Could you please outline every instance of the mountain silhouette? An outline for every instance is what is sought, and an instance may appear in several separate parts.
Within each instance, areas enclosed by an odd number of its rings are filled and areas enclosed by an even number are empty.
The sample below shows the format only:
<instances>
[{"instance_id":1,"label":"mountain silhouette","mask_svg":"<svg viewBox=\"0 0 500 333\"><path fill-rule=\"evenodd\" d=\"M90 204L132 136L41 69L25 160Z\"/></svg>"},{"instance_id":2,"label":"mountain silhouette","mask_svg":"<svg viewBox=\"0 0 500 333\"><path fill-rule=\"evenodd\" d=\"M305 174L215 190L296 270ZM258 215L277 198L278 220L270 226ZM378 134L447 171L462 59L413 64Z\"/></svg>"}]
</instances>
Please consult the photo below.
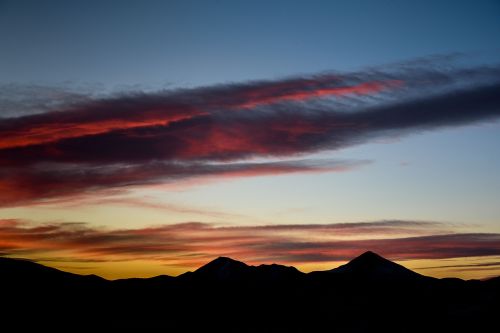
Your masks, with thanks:
<instances>
[{"instance_id":1,"label":"mountain silhouette","mask_svg":"<svg viewBox=\"0 0 500 333\"><path fill-rule=\"evenodd\" d=\"M197 269L194 273L195 276L215 280L227 280L240 279L251 273L251 267L242 262L226 257L218 257L218 258Z\"/></svg>"},{"instance_id":2,"label":"mountain silhouette","mask_svg":"<svg viewBox=\"0 0 500 333\"><path fill-rule=\"evenodd\" d=\"M236 260L226 257L218 257L218 258L210 262L194 271L182 275L181 278L187 278L206 281L223 281L227 282L234 281L277 281L292 280L301 276L306 275L293 267L275 264L267 265L263 264L258 266L252 266Z\"/></svg>"},{"instance_id":3,"label":"mountain silhouette","mask_svg":"<svg viewBox=\"0 0 500 333\"><path fill-rule=\"evenodd\" d=\"M398 264L386 259L379 255L371 251L367 251L346 264L333 269L327 272L332 274L341 275L350 278L369 280L412 280L425 277Z\"/></svg>"},{"instance_id":4,"label":"mountain silhouette","mask_svg":"<svg viewBox=\"0 0 500 333\"><path fill-rule=\"evenodd\" d=\"M25 286L58 285L96 283L101 283L105 281L103 278L95 275L78 275L42 265L25 259L16 259L0 257L0 283L5 284L25 284Z\"/></svg>"},{"instance_id":5,"label":"mountain silhouette","mask_svg":"<svg viewBox=\"0 0 500 333\"><path fill-rule=\"evenodd\" d=\"M203 332L387 332L429 332L438 331L457 332L484 331L496 324L495 318L500 311L500 277L482 281L466 281L454 278L438 279L423 276L372 252L366 252L336 269L305 274L292 267L275 264L254 266L226 257L220 257L193 271L174 277L164 275L151 278L108 280L96 276L72 274L25 260L0 258L0 312L2 316L0 327L14 327L13 331L38 330L43 329L67 331L71 327L92 331L97 327L112 330Z\"/></svg>"}]
</instances>

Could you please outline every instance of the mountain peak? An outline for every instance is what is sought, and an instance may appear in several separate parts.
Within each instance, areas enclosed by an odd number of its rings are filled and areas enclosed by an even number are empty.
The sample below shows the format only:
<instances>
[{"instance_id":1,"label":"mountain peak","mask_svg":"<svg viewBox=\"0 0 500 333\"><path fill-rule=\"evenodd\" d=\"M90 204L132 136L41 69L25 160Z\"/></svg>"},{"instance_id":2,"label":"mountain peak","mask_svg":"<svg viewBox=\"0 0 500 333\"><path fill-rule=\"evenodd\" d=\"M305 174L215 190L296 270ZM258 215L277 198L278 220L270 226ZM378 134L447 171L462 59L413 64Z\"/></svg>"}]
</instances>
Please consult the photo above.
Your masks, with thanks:
<instances>
[{"instance_id":1,"label":"mountain peak","mask_svg":"<svg viewBox=\"0 0 500 333\"><path fill-rule=\"evenodd\" d=\"M197 269L194 273L200 276L204 276L210 279L223 279L221 280L236 278L234 277L240 276L249 270L249 266L242 262L232 259L228 257L218 257L205 265Z\"/></svg>"},{"instance_id":2,"label":"mountain peak","mask_svg":"<svg viewBox=\"0 0 500 333\"><path fill-rule=\"evenodd\" d=\"M221 256L218 257L211 262L214 263L226 264L230 263L242 263L242 262L235 260L229 257Z\"/></svg>"},{"instance_id":3,"label":"mountain peak","mask_svg":"<svg viewBox=\"0 0 500 333\"><path fill-rule=\"evenodd\" d=\"M351 262L356 262L371 263L392 262L376 253L371 251L367 251L350 261Z\"/></svg>"},{"instance_id":4,"label":"mountain peak","mask_svg":"<svg viewBox=\"0 0 500 333\"><path fill-rule=\"evenodd\" d=\"M387 280L393 280L414 279L421 276L421 275L387 259L371 251L367 251L346 264L330 271L333 273L347 275L354 278L365 279L373 279L378 280L382 279Z\"/></svg>"},{"instance_id":5,"label":"mountain peak","mask_svg":"<svg viewBox=\"0 0 500 333\"><path fill-rule=\"evenodd\" d=\"M228 257L221 256L211 261L205 265L197 269L197 271L204 270L208 270L206 269L212 270L229 269L237 267L248 267L245 263L238 261Z\"/></svg>"},{"instance_id":6,"label":"mountain peak","mask_svg":"<svg viewBox=\"0 0 500 333\"><path fill-rule=\"evenodd\" d=\"M240 281L244 280L249 281L272 281L293 280L300 277L305 274L292 267L275 264L254 266L248 265L242 262L226 257L218 257L190 274L191 278L215 281Z\"/></svg>"},{"instance_id":7,"label":"mountain peak","mask_svg":"<svg viewBox=\"0 0 500 333\"><path fill-rule=\"evenodd\" d=\"M380 258L384 259L383 257L376 253L371 251L367 251L365 252L359 256L358 255L358 259L359 257L374 258Z\"/></svg>"}]
</instances>

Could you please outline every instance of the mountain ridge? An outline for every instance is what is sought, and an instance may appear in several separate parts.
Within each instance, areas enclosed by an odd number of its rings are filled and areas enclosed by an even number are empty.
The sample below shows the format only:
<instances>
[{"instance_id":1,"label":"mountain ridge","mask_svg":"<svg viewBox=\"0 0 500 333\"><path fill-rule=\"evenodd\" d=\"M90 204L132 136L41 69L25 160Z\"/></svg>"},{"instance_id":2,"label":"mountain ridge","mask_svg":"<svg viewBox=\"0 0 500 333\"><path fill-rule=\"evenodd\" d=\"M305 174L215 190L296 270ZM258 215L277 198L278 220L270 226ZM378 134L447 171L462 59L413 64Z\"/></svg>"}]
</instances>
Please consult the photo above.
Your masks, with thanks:
<instances>
[{"instance_id":1,"label":"mountain ridge","mask_svg":"<svg viewBox=\"0 0 500 333\"><path fill-rule=\"evenodd\" d=\"M496 315L500 310L500 278L483 281L465 281L457 279L411 278L417 274L374 254L368 253L355 258L348 263L330 271L303 273L293 267L275 264L252 266L227 257L217 258L195 270L176 277L164 276L111 280L68 273L24 260L0 258L1 327L15 327L17 331L45 328L51 331L66 331L77 323L80 330L94 331L96 327L110 328L110 330L201 332L349 332L353 333L376 332L408 332L437 331L463 332L480 331L495 324Z\"/></svg>"},{"instance_id":2,"label":"mountain ridge","mask_svg":"<svg viewBox=\"0 0 500 333\"><path fill-rule=\"evenodd\" d=\"M252 277L265 277L266 273L272 275L286 274L300 276L312 276L323 275L333 277L335 276L349 278L383 280L428 278L426 279L438 279L420 274L381 256L373 251L366 251L348 262L332 269L305 273L293 266L288 266L274 263L270 264L249 265L241 261L224 256L217 257L193 271L187 271L177 276L171 276L163 274L157 276L141 278L121 278L113 280L109 280L95 274L83 275L69 272L48 266L23 258L16 258L0 257L0 270L3 266L4 278L6 271L11 271L16 266L26 272L37 271L49 276L56 274L64 275L74 278L86 278L106 281L145 280L151 279L162 280L182 279L188 277L206 278L210 280L222 280L241 279L247 274ZM446 277L439 280L452 279L463 281L471 281L453 277ZM500 279L500 276L487 279L483 281Z\"/></svg>"}]
</instances>

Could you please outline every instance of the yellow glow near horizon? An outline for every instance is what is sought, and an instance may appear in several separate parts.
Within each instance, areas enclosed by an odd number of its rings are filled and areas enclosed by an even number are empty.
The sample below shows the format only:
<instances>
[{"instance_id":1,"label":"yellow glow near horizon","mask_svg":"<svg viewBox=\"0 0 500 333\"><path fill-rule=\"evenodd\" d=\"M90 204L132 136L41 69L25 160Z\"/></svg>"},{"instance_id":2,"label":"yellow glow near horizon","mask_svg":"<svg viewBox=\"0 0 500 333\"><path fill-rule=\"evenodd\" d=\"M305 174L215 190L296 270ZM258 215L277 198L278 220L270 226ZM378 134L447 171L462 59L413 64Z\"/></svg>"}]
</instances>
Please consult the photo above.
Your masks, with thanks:
<instances>
[{"instance_id":1,"label":"yellow glow near horizon","mask_svg":"<svg viewBox=\"0 0 500 333\"><path fill-rule=\"evenodd\" d=\"M161 275L177 276L185 272L196 270L199 266L168 265L163 262L154 260L139 260L108 262L58 262L44 261L41 259L39 263L51 267L56 268L60 270L83 275L94 274L110 280L126 278L148 278ZM472 279L486 279L491 277L500 276L500 256L490 256L486 257L457 258L447 259L429 259L396 261L405 267L423 275L439 278L460 278L465 280ZM346 261L335 261L337 262L307 263L291 265L303 272L321 271L336 268L348 262ZM481 264L486 264L494 262L498 263L492 266L480 267ZM256 265L261 263L252 263Z\"/></svg>"}]
</instances>

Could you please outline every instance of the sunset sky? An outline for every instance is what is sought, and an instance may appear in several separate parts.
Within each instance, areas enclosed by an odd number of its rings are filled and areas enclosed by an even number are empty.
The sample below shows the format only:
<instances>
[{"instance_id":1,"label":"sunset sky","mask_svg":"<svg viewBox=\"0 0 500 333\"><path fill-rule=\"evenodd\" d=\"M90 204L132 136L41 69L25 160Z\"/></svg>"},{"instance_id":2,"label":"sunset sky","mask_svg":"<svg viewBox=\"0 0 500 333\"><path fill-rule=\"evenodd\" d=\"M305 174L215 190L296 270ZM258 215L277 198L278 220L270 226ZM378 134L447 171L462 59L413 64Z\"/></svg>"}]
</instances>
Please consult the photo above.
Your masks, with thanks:
<instances>
[{"instance_id":1,"label":"sunset sky","mask_svg":"<svg viewBox=\"0 0 500 333\"><path fill-rule=\"evenodd\" d=\"M292 265L306 272L333 268L369 249L425 275L440 277L483 278L500 275L500 1L492 1L49 1L0 0L0 255L32 259L46 265L81 274L97 274L107 278L144 277L162 274L177 275L223 255L251 264L274 263Z\"/></svg>"}]
</instances>

